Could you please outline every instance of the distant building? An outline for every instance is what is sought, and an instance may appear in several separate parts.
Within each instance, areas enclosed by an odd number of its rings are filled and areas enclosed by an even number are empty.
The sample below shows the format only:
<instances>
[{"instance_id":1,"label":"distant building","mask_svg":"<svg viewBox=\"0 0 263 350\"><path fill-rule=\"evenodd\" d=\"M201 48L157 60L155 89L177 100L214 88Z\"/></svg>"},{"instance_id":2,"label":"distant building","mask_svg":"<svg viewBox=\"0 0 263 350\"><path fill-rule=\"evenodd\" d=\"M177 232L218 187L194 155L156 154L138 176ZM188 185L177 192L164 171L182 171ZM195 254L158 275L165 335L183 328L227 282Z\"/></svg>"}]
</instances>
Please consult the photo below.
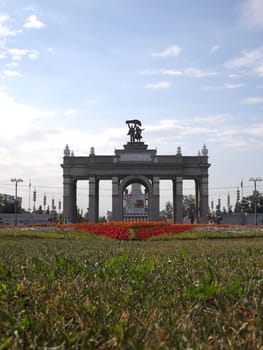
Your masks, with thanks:
<instances>
[{"instance_id":1,"label":"distant building","mask_svg":"<svg viewBox=\"0 0 263 350\"><path fill-rule=\"evenodd\" d=\"M14 203L15 201L15 196L13 195L5 194L1 194L0 192L0 203ZM21 208L22 204L22 197L17 197L17 202L19 207L20 206Z\"/></svg>"}]
</instances>

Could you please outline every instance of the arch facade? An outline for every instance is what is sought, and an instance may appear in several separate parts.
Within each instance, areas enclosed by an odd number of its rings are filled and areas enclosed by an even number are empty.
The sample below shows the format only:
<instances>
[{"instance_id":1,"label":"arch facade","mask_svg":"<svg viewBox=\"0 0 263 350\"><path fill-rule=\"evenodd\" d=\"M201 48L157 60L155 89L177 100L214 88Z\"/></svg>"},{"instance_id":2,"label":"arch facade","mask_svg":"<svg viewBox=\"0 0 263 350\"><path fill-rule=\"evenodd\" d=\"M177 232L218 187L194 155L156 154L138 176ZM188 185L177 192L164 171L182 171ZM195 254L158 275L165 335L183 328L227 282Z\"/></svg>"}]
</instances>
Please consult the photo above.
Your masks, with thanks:
<instances>
[{"instance_id":1,"label":"arch facade","mask_svg":"<svg viewBox=\"0 0 263 350\"><path fill-rule=\"evenodd\" d=\"M208 153L205 146L197 156L183 156L179 146L175 155L157 155L157 150L150 149L142 142L129 142L121 149L116 149L114 155L95 155L93 147L88 157L78 157L73 155L66 146L64 153L63 164L61 164L63 171L63 216L74 222L75 222L77 213L76 200L76 184L78 180L89 180L89 222L98 222L99 218L99 184L100 180L112 180L112 221L123 221L123 191L130 183L139 183L145 186L149 194L148 220L152 221L156 221L160 220L160 212L159 203L160 195L159 184L160 180L172 180L173 186L173 196L174 222L179 223L183 223L183 179L190 179L195 181L196 213L197 222L207 222L208 218L208 170L210 166L208 162Z\"/></svg>"}]
</instances>

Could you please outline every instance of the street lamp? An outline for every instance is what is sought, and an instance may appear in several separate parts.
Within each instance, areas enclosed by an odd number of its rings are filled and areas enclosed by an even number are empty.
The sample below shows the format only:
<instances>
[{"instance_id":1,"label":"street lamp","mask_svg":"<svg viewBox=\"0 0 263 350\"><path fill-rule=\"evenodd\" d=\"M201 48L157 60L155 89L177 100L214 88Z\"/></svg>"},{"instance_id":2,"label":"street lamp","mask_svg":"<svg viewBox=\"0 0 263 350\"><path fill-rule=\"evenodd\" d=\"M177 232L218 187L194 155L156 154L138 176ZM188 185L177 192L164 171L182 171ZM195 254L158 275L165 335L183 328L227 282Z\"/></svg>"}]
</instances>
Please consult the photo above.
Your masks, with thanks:
<instances>
[{"instance_id":1,"label":"street lamp","mask_svg":"<svg viewBox=\"0 0 263 350\"><path fill-rule=\"evenodd\" d=\"M262 181L262 179L258 177L256 178L252 178L252 177L248 180L254 182L254 197L255 213L255 225L257 225L257 194L256 183L260 181Z\"/></svg>"},{"instance_id":2,"label":"street lamp","mask_svg":"<svg viewBox=\"0 0 263 350\"><path fill-rule=\"evenodd\" d=\"M20 178L11 178L10 182L11 180L11 182L15 182L15 204L14 202L15 206L15 225L17 225L17 185L19 182L23 182L24 181Z\"/></svg>"}]
</instances>

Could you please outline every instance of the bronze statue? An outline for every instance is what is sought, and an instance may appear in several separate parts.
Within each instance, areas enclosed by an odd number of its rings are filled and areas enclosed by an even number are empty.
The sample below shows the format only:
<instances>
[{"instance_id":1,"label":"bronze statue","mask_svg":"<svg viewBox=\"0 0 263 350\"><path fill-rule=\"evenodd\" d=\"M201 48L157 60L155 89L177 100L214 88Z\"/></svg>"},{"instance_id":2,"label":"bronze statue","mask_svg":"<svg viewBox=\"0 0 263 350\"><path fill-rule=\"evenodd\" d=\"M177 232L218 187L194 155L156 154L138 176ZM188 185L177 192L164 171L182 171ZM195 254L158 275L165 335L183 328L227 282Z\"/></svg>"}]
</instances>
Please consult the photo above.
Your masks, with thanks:
<instances>
[{"instance_id":1,"label":"bronze statue","mask_svg":"<svg viewBox=\"0 0 263 350\"><path fill-rule=\"evenodd\" d=\"M145 129L141 129L140 126L142 125L141 121L137 119L132 119L134 120L126 120L126 124L128 124L129 130L127 135L131 136L130 137L130 143L133 143L137 142L137 143L141 142L142 136L142 131Z\"/></svg>"}]
</instances>

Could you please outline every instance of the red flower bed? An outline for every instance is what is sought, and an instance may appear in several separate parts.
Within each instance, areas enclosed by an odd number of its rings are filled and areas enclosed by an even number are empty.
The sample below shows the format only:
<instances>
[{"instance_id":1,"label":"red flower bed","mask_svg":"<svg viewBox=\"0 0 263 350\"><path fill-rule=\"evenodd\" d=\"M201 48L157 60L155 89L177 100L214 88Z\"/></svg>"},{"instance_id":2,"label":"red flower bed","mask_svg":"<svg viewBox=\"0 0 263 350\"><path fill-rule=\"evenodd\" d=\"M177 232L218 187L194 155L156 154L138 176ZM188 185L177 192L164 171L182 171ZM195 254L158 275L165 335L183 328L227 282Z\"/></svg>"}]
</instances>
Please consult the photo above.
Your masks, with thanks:
<instances>
[{"instance_id":1,"label":"red flower bed","mask_svg":"<svg viewBox=\"0 0 263 350\"><path fill-rule=\"evenodd\" d=\"M183 232L188 231L194 228L194 225L190 224L171 224L160 222L135 223L119 222L114 223L96 224L84 223L86 224L75 224L69 225L78 230L85 231L100 235L106 236L112 238L123 240L128 240L131 238L130 232L131 230L135 233L131 237L138 240L146 240L153 236L156 236L164 234L177 234Z\"/></svg>"},{"instance_id":2,"label":"red flower bed","mask_svg":"<svg viewBox=\"0 0 263 350\"><path fill-rule=\"evenodd\" d=\"M188 231L194 228L195 227L191 224L170 224L166 225L156 226L150 227L138 228L134 229L135 235L136 235L136 239L141 240L146 240L153 236L156 236L164 234L176 234Z\"/></svg>"},{"instance_id":3,"label":"red flower bed","mask_svg":"<svg viewBox=\"0 0 263 350\"><path fill-rule=\"evenodd\" d=\"M77 229L85 231L108 237L117 239L122 240L129 240L130 237L129 230L127 227L114 226L105 224L92 224L86 223L88 224L77 224L73 226Z\"/></svg>"},{"instance_id":4,"label":"red flower bed","mask_svg":"<svg viewBox=\"0 0 263 350\"><path fill-rule=\"evenodd\" d=\"M146 240L153 236L156 236L164 234L178 234L192 229L197 225L187 224L170 224L166 222L108 222L110 223L98 224L86 223L76 224L62 225L65 227L71 227L81 231L84 231L116 239L123 240L135 239L138 240Z\"/></svg>"}]
</instances>

